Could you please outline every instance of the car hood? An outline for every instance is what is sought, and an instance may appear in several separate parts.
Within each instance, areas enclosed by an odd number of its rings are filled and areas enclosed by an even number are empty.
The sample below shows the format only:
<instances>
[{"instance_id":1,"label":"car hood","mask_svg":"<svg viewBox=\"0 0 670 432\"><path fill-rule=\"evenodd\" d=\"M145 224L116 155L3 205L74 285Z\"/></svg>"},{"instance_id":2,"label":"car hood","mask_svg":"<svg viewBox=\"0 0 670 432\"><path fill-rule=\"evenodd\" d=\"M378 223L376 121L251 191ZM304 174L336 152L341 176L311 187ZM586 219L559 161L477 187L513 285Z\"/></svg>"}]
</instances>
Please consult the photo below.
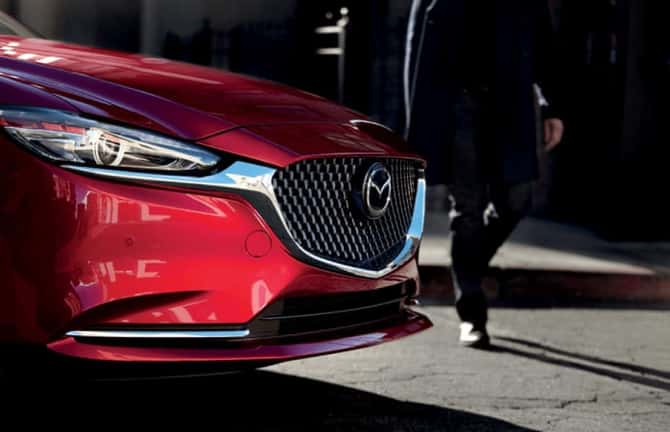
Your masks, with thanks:
<instances>
[{"instance_id":1,"label":"car hood","mask_svg":"<svg viewBox=\"0 0 670 432\"><path fill-rule=\"evenodd\" d=\"M9 80L34 91L45 92L85 114L140 126L191 140L199 140L242 127L266 126L280 124L312 123L349 124L352 120L366 118L360 114L317 96L285 86L221 71L162 59L79 46L46 40L0 36L0 80ZM0 95L0 104L16 103L8 96ZM325 150L337 152L340 146ZM291 143L280 143L285 146ZM358 149L367 152L365 148Z\"/></svg>"}]
</instances>

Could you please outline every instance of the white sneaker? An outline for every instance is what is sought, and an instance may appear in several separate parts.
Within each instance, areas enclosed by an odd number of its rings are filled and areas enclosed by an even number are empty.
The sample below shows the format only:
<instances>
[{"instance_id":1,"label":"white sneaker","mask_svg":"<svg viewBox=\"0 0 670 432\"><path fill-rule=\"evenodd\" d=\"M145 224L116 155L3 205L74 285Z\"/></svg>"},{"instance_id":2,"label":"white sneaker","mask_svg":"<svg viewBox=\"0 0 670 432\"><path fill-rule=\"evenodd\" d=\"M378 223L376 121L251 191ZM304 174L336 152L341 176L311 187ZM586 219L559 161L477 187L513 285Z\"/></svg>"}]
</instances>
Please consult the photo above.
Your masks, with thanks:
<instances>
[{"instance_id":1,"label":"white sneaker","mask_svg":"<svg viewBox=\"0 0 670 432\"><path fill-rule=\"evenodd\" d=\"M467 322L460 323L460 334L459 341L462 346L476 348L488 348L490 345L490 338L485 328L476 329L473 323Z\"/></svg>"}]
</instances>

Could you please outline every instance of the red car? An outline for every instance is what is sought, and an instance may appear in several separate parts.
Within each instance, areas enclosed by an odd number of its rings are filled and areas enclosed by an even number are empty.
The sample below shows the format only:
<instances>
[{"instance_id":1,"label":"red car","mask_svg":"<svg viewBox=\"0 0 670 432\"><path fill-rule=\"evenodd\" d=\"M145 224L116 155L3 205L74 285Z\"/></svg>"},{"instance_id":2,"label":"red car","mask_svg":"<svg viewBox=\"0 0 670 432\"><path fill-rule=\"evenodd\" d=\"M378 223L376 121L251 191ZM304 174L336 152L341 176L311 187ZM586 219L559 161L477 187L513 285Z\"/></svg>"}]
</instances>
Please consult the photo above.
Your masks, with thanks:
<instances>
[{"instance_id":1,"label":"red car","mask_svg":"<svg viewBox=\"0 0 670 432\"><path fill-rule=\"evenodd\" d=\"M370 346L416 333L431 326L430 320L411 309L419 290L416 256L422 234L424 213L424 162L404 149L402 138L358 113L311 94L275 84L198 66L6 34L0 39L0 343L37 345L67 358L120 362L212 362L264 364Z\"/></svg>"}]
</instances>

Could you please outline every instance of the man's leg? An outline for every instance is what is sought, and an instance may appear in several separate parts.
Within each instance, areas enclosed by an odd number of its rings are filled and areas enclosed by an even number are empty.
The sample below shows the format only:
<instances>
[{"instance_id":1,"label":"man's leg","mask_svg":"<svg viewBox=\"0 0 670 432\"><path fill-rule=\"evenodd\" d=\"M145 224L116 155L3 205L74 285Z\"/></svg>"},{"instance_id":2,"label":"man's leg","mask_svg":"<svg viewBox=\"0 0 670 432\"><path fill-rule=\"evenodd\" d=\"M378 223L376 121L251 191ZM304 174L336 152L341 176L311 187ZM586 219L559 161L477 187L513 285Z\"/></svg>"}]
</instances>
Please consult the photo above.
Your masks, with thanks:
<instances>
[{"instance_id":1,"label":"man's leg","mask_svg":"<svg viewBox=\"0 0 670 432\"><path fill-rule=\"evenodd\" d=\"M452 240L452 270L456 299L456 308L463 323L461 327L461 343L468 345L487 345L488 337L486 333L487 307L481 284L485 268L483 255L486 251L484 212L488 203L488 194L484 169L483 151L485 143L482 137L486 125L482 124L483 107L481 101L464 92L462 98L455 107L456 128L451 147L451 182L449 192L452 203L451 218Z\"/></svg>"},{"instance_id":2,"label":"man's leg","mask_svg":"<svg viewBox=\"0 0 670 432\"><path fill-rule=\"evenodd\" d=\"M488 244L483 216L487 203L487 195L484 185L474 185L465 187L461 185L452 185L450 189L452 202L452 219L451 223L452 235L452 270L453 280L456 297L456 308L461 321L472 324L473 328L481 331L485 330L487 319L487 304L482 288L482 280L486 267L485 256Z\"/></svg>"},{"instance_id":3,"label":"man's leg","mask_svg":"<svg viewBox=\"0 0 670 432\"><path fill-rule=\"evenodd\" d=\"M495 215L485 218L486 224L485 245L482 257L487 266L498 250L505 242L521 220L527 214L531 207L532 199L532 183L528 182L510 186L500 185L492 185L490 191L490 198L495 210Z\"/></svg>"},{"instance_id":4,"label":"man's leg","mask_svg":"<svg viewBox=\"0 0 670 432\"><path fill-rule=\"evenodd\" d=\"M493 186L488 192L483 184L474 184L465 185L456 184L451 186L452 209L452 272L456 298L456 307L462 322L460 340L463 345L477 347L488 347L489 339L486 329L487 317L487 303L482 287L483 276L487 271L489 263L499 248L506 240L530 208L532 192L532 183L521 184L510 187ZM486 211L491 202L495 207L495 216Z\"/></svg>"}]
</instances>

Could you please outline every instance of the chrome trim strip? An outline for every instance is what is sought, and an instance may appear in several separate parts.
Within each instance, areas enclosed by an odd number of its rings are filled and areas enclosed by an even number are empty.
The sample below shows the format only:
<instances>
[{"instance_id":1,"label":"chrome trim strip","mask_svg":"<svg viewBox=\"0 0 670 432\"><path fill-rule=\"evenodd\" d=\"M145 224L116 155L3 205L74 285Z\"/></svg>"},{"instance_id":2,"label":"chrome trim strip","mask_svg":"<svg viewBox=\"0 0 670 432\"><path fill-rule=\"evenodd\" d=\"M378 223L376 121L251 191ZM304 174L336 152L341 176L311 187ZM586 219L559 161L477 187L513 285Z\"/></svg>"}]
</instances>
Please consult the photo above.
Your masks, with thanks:
<instances>
[{"instance_id":1,"label":"chrome trim strip","mask_svg":"<svg viewBox=\"0 0 670 432\"><path fill-rule=\"evenodd\" d=\"M111 179L133 182L144 182L206 190L241 192L251 198L263 198L271 204L273 214L262 214L275 231L281 228L282 232L275 232L286 244L290 251L298 258L310 264L329 270L367 278L376 279L386 276L410 260L418 250L423 233L425 212L425 203L426 185L423 171L420 172L415 199L413 215L404 246L395 259L384 268L378 271L363 269L334 262L311 253L300 246L292 236L287 222L282 212L272 184L272 179L276 169L246 162L235 162L225 170L203 177L180 176L163 174L126 171L65 164L64 168L81 173ZM278 221L281 227L274 226L270 219ZM264 211L257 207L258 212Z\"/></svg>"},{"instance_id":2,"label":"chrome trim strip","mask_svg":"<svg viewBox=\"0 0 670 432\"><path fill-rule=\"evenodd\" d=\"M229 330L225 331L213 330L199 330L195 331L181 330L172 331L168 330L146 330L142 331L130 330L79 330L67 332L67 336L78 338L127 339L170 339L174 340L193 339L234 339L247 337L251 332L247 329L242 330Z\"/></svg>"},{"instance_id":3,"label":"chrome trim strip","mask_svg":"<svg viewBox=\"0 0 670 432\"><path fill-rule=\"evenodd\" d=\"M370 120L358 119L353 119L355 120L350 120L349 123L355 126L359 125L360 124L366 124L380 127L390 132L395 132L390 127L385 125L381 123Z\"/></svg>"},{"instance_id":4,"label":"chrome trim strip","mask_svg":"<svg viewBox=\"0 0 670 432\"><path fill-rule=\"evenodd\" d=\"M208 190L243 190L263 193L267 187L271 187L271 179L276 170L272 168L245 162L235 162L226 169L210 175L201 177L144 172L138 172L74 165L64 165L63 167L70 170L105 178L135 182L148 182L172 186L187 187Z\"/></svg>"}]
</instances>

